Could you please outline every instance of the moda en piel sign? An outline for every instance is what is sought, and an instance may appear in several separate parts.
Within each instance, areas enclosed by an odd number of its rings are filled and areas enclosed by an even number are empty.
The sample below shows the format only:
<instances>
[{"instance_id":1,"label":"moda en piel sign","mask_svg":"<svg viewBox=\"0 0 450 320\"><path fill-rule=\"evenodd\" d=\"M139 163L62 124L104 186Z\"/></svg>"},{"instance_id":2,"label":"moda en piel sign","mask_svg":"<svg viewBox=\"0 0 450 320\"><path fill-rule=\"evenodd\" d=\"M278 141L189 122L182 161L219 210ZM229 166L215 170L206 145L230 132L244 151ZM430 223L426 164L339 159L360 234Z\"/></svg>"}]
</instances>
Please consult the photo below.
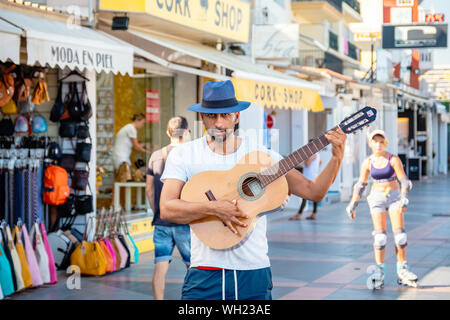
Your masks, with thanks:
<instances>
[{"instance_id":1,"label":"moda en piel sign","mask_svg":"<svg viewBox=\"0 0 450 320\"><path fill-rule=\"evenodd\" d=\"M77 49L69 47L57 46L51 45L51 56L53 60L57 63L64 63L82 65L87 67L91 67L107 69L114 69L112 54L103 53L85 49Z\"/></svg>"}]
</instances>

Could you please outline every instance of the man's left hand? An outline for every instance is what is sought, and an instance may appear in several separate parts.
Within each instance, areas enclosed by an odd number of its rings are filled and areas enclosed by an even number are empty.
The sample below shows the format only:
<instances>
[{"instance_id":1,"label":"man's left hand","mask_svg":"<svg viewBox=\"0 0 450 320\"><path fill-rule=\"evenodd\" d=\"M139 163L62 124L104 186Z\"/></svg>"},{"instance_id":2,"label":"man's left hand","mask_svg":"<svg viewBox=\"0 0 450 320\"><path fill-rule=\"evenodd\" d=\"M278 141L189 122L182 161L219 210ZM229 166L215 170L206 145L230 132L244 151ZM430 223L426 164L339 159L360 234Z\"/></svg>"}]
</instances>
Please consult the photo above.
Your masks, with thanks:
<instances>
[{"instance_id":1,"label":"man's left hand","mask_svg":"<svg viewBox=\"0 0 450 320\"><path fill-rule=\"evenodd\" d=\"M328 131L325 135L326 139L329 141L332 146L332 153L333 157L335 157L340 160L342 160L344 153L346 138L346 134L340 129L335 130L337 131Z\"/></svg>"}]
</instances>

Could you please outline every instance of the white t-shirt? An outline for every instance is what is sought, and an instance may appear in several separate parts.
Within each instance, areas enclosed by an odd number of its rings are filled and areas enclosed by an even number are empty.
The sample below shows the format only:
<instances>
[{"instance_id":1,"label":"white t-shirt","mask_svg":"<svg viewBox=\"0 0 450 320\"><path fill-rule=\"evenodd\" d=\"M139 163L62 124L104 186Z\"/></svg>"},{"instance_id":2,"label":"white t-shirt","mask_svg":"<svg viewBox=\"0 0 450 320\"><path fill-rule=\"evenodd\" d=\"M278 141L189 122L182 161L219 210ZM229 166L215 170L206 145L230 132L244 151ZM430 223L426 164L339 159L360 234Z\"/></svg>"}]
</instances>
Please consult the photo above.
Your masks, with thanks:
<instances>
[{"instance_id":1,"label":"white t-shirt","mask_svg":"<svg viewBox=\"0 0 450 320\"><path fill-rule=\"evenodd\" d=\"M309 166L305 166L303 170L303 174L307 179L311 180L315 179L319 172L320 160L320 154L318 153L314 154L316 155L315 159L311 161Z\"/></svg>"},{"instance_id":2,"label":"white t-shirt","mask_svg":"<svg viewBox=\"0 0 450 320\"><path fill-rule=\"evenodd\" d=\"M170 179L177 179L185 182L196 174L204 171L221 170L229 170L233 168L237 162L249 152L258 150L263 151L272 156L275 161L283 159L279 154L262 146L258 146L247 138L243 138L241 144L236 152L226 155L220 155L212 151L207 143L206 136L204 137L182 144L174 148L169 154L161 180ZM213 249L207 246L200 241L191 230L191 267L202 266L215 267L236 270L249 270L270 267L270 262L268 256L268 244L266 236L266 229L267 221L265 216L256 219L258 219L254 229L247 238L243 240L240 244L232 248L221 250Z\"/></svg>"},{"instance_id":3,"label":"white t-shirt","mask_svg":"<svg viewBox=\"0 0 450 320\"><path fill-rule=\"evenodd\" d=\"M120 167L121 163L126 162L131 165L130 157L132 150L132 143L131 138L137 138L137 131L135 127L131 123L126 125L120 129L116 136L113 150L113 154L114 166L116 169Z\"/></svg>"}]
</instances>

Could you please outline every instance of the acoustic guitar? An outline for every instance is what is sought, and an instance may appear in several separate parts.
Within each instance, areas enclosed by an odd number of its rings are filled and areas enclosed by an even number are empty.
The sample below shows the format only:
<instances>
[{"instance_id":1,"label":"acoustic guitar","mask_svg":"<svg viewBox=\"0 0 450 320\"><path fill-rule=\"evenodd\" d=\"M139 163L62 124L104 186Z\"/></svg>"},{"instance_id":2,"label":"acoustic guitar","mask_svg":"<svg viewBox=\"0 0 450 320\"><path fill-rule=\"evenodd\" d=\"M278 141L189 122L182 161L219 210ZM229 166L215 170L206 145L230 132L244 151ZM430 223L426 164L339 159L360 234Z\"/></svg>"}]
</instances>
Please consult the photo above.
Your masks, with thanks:
<instances>
[{"instance_id":1,"label":"acoustic guitar","mask_svg":"<svg viewBox=\"0 0 450 320\"><path fill-rule=\"evenodd\" d=\"M321 150L329 144L324 133L307 144L276 163L271 156L261 151L255 151L247 153L231 170L213 171L206 171L196 174L187 181L182 190L180 198L185 201L196 202L223 200L236 200L238 208L247 214L249 218L240 218L248 227L234 226L238 233L234 234L219 218L212 216L193 221L190 226L197 237L205 244L214 249L226 249L238 245L253 230L258 216L279 210L288 195L288 185L285 176L288 172ZM346 134L355 133L375 120L376 116L376 109L369 107L365 107L344 120L329 131L340 128Z\"/></svg>"}]
</instances>

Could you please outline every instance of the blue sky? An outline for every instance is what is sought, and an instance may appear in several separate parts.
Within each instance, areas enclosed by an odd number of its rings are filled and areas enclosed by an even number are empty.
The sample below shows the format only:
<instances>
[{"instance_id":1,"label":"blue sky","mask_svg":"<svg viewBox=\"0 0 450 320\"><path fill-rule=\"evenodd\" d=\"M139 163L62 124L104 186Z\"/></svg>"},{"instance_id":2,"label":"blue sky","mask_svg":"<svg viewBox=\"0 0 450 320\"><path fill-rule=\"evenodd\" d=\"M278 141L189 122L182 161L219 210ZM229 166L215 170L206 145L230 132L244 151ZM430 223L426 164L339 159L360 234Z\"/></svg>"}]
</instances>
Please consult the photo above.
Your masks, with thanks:
<instances>
[{"instance_id":1,"label":"blue sky","mask_svg":"<svg viewBox=\"0 0 450 320\"><path fill-rule=\"evenodd\" d=\"M444 13L445 17L445 23L449 24L450 20L450 1L446 0L425 0L419 5L425 9L434 9L434 13ZM434 66L436 67L440 65L450 66L450 49L448 48L446 49L434 49ZM449 45L449 41L448 42Z\"/></svg>"}]
</instances>

